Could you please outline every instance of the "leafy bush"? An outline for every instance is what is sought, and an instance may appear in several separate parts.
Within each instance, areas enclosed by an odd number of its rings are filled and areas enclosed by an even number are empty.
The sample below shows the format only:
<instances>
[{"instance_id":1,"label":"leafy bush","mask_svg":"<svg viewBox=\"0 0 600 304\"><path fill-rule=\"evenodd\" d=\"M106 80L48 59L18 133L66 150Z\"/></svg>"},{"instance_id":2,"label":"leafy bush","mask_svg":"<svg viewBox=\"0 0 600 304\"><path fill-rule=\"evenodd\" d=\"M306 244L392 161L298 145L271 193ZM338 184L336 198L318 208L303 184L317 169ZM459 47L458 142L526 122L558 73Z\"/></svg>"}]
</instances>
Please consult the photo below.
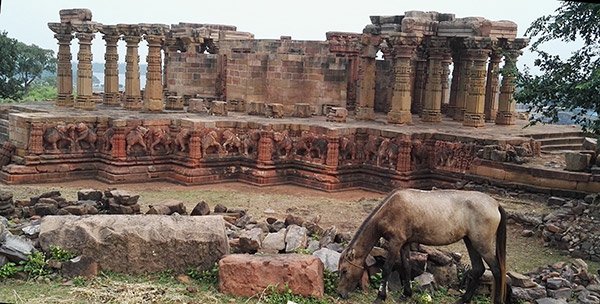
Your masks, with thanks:
<instances>
[{"instance_id":1,"label":"leafy bush","mask_svg":"<svg viewBox=\"0 0 600 304\"><path fill-rule=\"evenodd\" d=\"M57 87L44 84L36 84L31 86L31 87L27 93L22 99L22 101L43 101L52 100L56 99L57 95Z\"/></svg>"},{"instance_id":2,"label":"leafy bush","mask_svg":"<svg viewBox=\"0 0 600 304\"><path fill-rule=\"evenodd\" d=\"M332 296L336 296L337 295L336 290L338 283L339 278L337 272L333 272L326 269L324 271L324 288L325 294Z\"/></svg>"},{"instance_id":3,"label":"leafy bush","mask_svg":"<svg viewBox=\"0 0 600 304\"><path fill-rule=\"evenodd\" d=\"M8 262L0 268L0 280L5 279L11 277L16 274L19 270L19 267L15 264L11 262Z\"/></svg>"},{"instance_id":4,"label":"leafy bush","mask_svg":"<svg viewBox=\"0 0 600 304\"><path fill-rule=\"evenodd\" d=\"M20 262L23 266L23 271L27 273L30 278L40 277L46 275L50 273L48 266L46 257L43 252L35 252L28 256L28 261Z\"/></svg>"}]
</instances>

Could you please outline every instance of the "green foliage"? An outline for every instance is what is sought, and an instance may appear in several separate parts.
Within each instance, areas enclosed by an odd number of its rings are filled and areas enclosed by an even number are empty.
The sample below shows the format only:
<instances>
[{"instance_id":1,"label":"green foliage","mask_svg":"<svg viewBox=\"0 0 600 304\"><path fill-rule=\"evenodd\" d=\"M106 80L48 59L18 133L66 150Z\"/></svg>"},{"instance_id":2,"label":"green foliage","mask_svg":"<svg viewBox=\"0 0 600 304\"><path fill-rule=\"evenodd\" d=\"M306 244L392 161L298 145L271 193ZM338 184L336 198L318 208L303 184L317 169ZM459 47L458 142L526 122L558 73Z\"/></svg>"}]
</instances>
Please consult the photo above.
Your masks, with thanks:
<instances>
[{"instance_id":1,"label":"green foliage","mask_svg":"<svg viewBox=\"0 0 600 304\"><path fill-rule=\"evenodd\" d=\"M27 93L34 81L39 79L44 71L56 72L56 61L52 50L43 49L35 45L27 45L12 38L10 38L6 32L0 32L0 98L20 99L23 95Z\"/></svg>"},{"instance_id":2,"label":"green foliage","mask_svg":"<svg viewBox=\"0 0 600 304\"><path fill-rule=\"evenodd\" d=\"M11 277L16 274L19 270L19 268L15 263L9 262L1 267L0 268L0 280L6 279Z\"/></svg>"},{"instance_id":3,"label":"green foliage","mask_svg":"<svg viewBox=\"0 0 600 304\"><path fill-rule=\"evenodd\" d=\"M526 33L533 39L537 39L532 43L531 50L537 53L538 57L534 64L541 70L541 75L532 75L527 68L518 78L518 89L515 95L517 102L526 104L530 111L541 114L531 118L530 124L542 122L557 122L559 112L566 111L573 113L572 120L582 126L583 130L600 134L600 121L589 115L600 112L600 103L597 99L600 94L600 4L563 1L553 15L543 16L534 21ZM560 56L549 53L540 48L543 44L553 40L559 40L566 43L583 41L583 46L566 59L560 58Z\"/></svg>"},{"instance_id":4,"label":"green foliage","mask_svg":"<svg viewBox=\"0 0 600 304\"><path fill-rule=\"evenodd\" d=\"M50 273L48 266L46 257L44 253L39 251L35 252L28 256L28 260L21 263L23 267L23 271L28 274L29 278L34 278L46 275Z\"/></svg>"},{"instance_id":5,"label":"green foliage","mask_svg":"<svg viewBox=\"0 0 600 304\"><path fill-rule=\"evenodd\" d=\"M218 274L219 276L218 264L214 263L216 264L211 268L207 270L201 271L195 268L192 268L187 271L187 275L188 275L193 279L205 284L213 285L217 285L218 283Z\"/></svg>"},{"instance_id":6,"label":"green foliage","mask_svg":"<svg viewBox=\"0 0 600 304\"><path fill-rule=\"evenodd\" d=\"M279 291L276 286L269 286L266 291L264 296L262 298L263 302L267 304L277 304L286 303L290 301L300 304L327 304L328 302L323 299L319 299L312 297L303 297L298 295L294 295L289 287L286 286L285 291Z\"/></svg>"},{"instance_id":7,"label":"green foliage","mask_svg":"<svg viewBox=\"0 0 600 304\"><path fill-rule=\"evenodd\" d=\"M325 294L332 296L337 296L336 288L337 288L339 277L337 272L333 272L326 269L324 271L324 288Z\"/></svg>"},{"instance_id":8,"label":"green foliage","mask_svg":"<svg viewBox=\"0 0 600 304\"><path fill-rule=\"evenodd\" d=\"M369 283L370 287L374 289L378 289L380 287L382 280L382 274L381 272L377 272L369 277Z\"/></svg>"},{"instance_id":9,"label":"green foliage","mask_svg":"<svg viewBox=\"0 0 600 304\"><path fill-rule=\"evenodd\" d=\"M57 86L52 86L40 84L33 84L30 88L26 95L22 99L22 101L43 101L52 100L56 98L57 94Z\"/></svg>"},{"instance_id":10,"label":"green foliage","mask_svg":"<svg viewBox=\"0 0 600 304\"><path fill-rule=\"evenodd\" d=\"M61 247L52 245L54 246L50 246L50 255L51 259L63 262L73 259L77 255L73 253L61 248Z\"/></svg>"}]
</instances>

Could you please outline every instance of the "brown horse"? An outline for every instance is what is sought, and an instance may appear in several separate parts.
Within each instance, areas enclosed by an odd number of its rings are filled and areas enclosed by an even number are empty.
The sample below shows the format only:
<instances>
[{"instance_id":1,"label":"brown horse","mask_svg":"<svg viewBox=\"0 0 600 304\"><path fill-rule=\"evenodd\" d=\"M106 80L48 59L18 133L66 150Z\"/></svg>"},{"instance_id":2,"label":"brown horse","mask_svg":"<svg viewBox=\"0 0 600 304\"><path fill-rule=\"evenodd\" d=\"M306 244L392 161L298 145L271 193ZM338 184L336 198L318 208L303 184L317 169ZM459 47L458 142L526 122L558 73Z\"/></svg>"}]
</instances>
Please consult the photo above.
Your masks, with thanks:
<instances>
[{"instance_id":1,"label":"brown horse","mask_svg":"<svg viewBox=\"0 0 600 304\"><path fill-rule=\"evenodd\" d=\"M384 199L362 224L347 248L341 255L338 269L340 278L337 291L342 298L347 298L349 292L355 289L366 267L365 262L366 257L381 238L386 239L389 245L387 258L382 271L382 281L375 304L386 300L388 278L399 257L401 257L401 276L404 287L404 296L411 297L408 259L408 244L417 243L436 246L451 244L462 239L465 243L472 263L472 268L466 275L467 288L459 303L468 303L474 295L485 269L483 261L487 263L494 275L494 304L505 303L507 297L505 273L506 243L506 213L496 200L483 193L470 191L444 190L425 191L410 189L394 191Z\"/></svg>"}]
</instances>

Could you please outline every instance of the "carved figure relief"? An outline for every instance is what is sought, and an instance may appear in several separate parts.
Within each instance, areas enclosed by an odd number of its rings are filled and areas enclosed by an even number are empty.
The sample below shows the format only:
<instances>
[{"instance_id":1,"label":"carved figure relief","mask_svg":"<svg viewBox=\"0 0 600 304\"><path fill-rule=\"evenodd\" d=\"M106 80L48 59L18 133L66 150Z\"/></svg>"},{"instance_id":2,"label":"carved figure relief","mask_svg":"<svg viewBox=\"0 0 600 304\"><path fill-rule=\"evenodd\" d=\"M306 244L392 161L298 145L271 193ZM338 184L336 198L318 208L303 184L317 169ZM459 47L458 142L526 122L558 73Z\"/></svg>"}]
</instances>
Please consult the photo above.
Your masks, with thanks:
<instances>
[{"instance_id":1,"label":"carved figure relief","mask_svg":"<svg viewBox=\"0 0 600 304\"><path fill-rule=\"evenodd\" d=\"M339 159L342 163L347 162L351 162L357 159L357 146L356 141L354 136L341 136L339 143Z\"/></svg>"},{"instance_id":2,"label":"carved figure relief","mask_svg":"<svg viewBox=\"0 0 600 304\"><path fill-rule=\"evenodd\" d=\"M364 146L364 160L367 162L375 162L376 160L379 149L380 142L380 138L377 136L373 135L369 135L365 145Z\"/></svg>"},{"instance_id":3,"label":"carved figure relief","mask_svg":"<svg viewBox=\"0 0 600 304\"><path fill-rule=\"evenodd\" d=\"M235 134L232 130L228 129L223 132L222 136L224 140L222 147L226 156L230 153L240 153L242 148L242 142L238 135Z\"/></svg>"},{"instance_id":4,"label":"carved figure relief","mask_svg":"<svg viewBox=\"0 0 600 304\"><path fill-rule=\"evenodd\" d=\"M60 152L65 150L69 151L74 148L74 138L73 131L74 125L71 124L67 125L63 124L59 124L55 126L48 127L44 130L43 141L44 147L46 151L51 152Z\"/></svg>"},{"instance_id":5,"label":"carved figure relief","mask_svg":"<svg viewBox=\"0 0 600 304\"><path fill-rule=\"evenodd\" d=\"M427 146L421 140L415 139L417 140L413 140L411 151L411 169L413 170L427 168L429 163L429 153Z\"/></svg>"},{"instance_id":6,"label":"carved figure relief","mask_svg":"<svg viewBox=\"0 0 600 304\"><path fill-rule=\"evenodd\" d=\"M74 146L77 151L82 149L87 150L95 150L96 148L97 135L95 131L90 128L86 123L80 122L74 127L74 131L76 135L74 142Z\"/></svg>"},{"instance_id":7,"label":"carved figure relief","mask_svg":"<svg viewBox=\"0 0 600 304\"><path fill-rule=\"evenodd\" d=\"M288 133L286 129L285 131L281 132L274 132L273 137L274 142L275 146L274 153L275 157L282 158L290 158L293 147L293 142Z\"/></svg>"},{"instance_id":8,"label":"carved figure relief","mask_svg":"<svg viewBox=\"0 0 600 304\"><path fill-rule=\"evenodd\" d=\"M168 154L172 152L171 149L172 140L168 130L165 130L164 127L151 127L145 136L146 144L148 148L149 155L160 154Z\"/></svg>"},{"instance_id":9,"label":"carved figure relief","mask_svg":"<svg viewBox=\"0 0 600 304\"><path fill-rule=\"evenodd\" d=\"M382 166L395 168L398 157L399 147L395 138L394 139L384 138L381 142L378 149L377 154L377 163L376 161L377 166Z\"/></svg>"},{"instance_id":10,"label":"carved figure relief","mask_svg":"<svg viewBox=\"0 0 600 304\"><path fill-rule=\"evenodd\" d=\"M189 150L189 142L191 137L191 133L190 129L186 128L182 128L175 137L174 144L176 149L182 152Z\"/></svg>"},{"instance_id":11,"label":"carved figure relief","mask_svg":"<svg viewBox=\"0 0 600 304\"><path fill-rule=\"evenodd\" d=\"M201 142L203 157L204 157L209 154L219 154L223 153L223 148L219 141L219 137L217 132L214 130L208 130L202 137Z\"/></svg>"},{"instance_id":12,"label":"carved figure relief","mask_svg":"<svg viewBox=\"0 0 600 304\"><path fill-rule=\"evenodd\" d=\"M255 130L242 135L241 137L242 149L244 156L248 157L249 156L256 154L258 149L258 142L260 138L260 132Z\"/></svg>"},{"instance_id":13,"label":"carved figure relief","mask_svg":"<svg viewBox=\"0 0 600 304\"><path fill-rule=\"evenodd\" d=\"M126 150L127 154L133 153L134 149L136 145L141 147L144 152L148 150L145 139L147 134L149 130L146 128L141 126L137 126L129 131L126 136L126 144L127 142Z\"/></svg>"},{"instance_id":14,"label":"carved figure relief","mask_svg":"<svg viewBox=\"0 0 600 304\"><path fill-rule=\"evenodd\" d=\"M112 138L115 132L114 128L110 127L102 134L102 135L100 139L101 143L102 150L106 152L110 152L112 149Z\"/></svg>"}]
</instances>

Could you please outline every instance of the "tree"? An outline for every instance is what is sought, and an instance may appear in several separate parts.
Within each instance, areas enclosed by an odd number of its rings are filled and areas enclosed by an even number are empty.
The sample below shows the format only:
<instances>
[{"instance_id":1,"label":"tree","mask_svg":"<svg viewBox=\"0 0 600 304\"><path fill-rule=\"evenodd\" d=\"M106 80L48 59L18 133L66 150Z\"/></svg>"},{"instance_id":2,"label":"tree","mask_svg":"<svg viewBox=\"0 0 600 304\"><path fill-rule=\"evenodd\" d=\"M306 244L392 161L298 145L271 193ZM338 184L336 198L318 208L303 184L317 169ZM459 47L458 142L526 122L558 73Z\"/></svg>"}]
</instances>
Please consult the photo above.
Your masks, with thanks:
<instances>
[{"instance_id":1,"label":"tree","mask_svg":"<svg viewBox=\"0 0 600 304\"><path fill-rule=\"evenodd\" d=\"M17 79L25 94L29 91L30 85L37 79L39 79L44 71L56 72L56 60L54 56L54 52L51 50L43 49L33 44L29 45L19 42L18 41L17 46L18 53L16 60L16 65L17 65L15 77Z\"/></svg>"},{"instance_id":2,"label":"tree","mask_svg":"<svg viewBox=\"0 0 600 304\"><path fill-rule=\"evenodd\" d=\"M39 79L44 71L56 72L56 61L52 50L43 49L35 45L27 45L9 37L5 31L0 34L0 98L20 99L27 92L31 84L37 79Z\"/></svg>"},{"instance_id":3,"label":"tree","mask_svg":"<svg viewBox=\"0 0 600 304\"><path fill-rule=\"evenodd\" d=\"M19 95L20 88L17 80L13 78L16 70L17 45L18 41L8 37L6 32L1 32L0 35L0 98L12 98Z\"/></svg>"},{"instance_id":4,"label":"tree","mask_svg":"<svg viewBox=\"0 0 600 304\"><path fill-rule=\"evenodd\" d=\"M530 124L541 122L557 122L559 112L564 111L571 112L573 120L582 127L583 131L589 131L600 135L600 120L595 118L600 112L600 4L571 2L564 1L554 14L541 17L534 21L525 33L533 39L531 50L539 55L533 64L541 70L541 75L532 75L527 68L518 78L518 89L515 95L517 102L528 105L530 111L539 114L531 118ZM542 44L553 40L558 40L568 43L583 43L582 47L571 53L571 57L563 60L560 56L551 54L541 49Z\"/></svg>"}]
</instances>

